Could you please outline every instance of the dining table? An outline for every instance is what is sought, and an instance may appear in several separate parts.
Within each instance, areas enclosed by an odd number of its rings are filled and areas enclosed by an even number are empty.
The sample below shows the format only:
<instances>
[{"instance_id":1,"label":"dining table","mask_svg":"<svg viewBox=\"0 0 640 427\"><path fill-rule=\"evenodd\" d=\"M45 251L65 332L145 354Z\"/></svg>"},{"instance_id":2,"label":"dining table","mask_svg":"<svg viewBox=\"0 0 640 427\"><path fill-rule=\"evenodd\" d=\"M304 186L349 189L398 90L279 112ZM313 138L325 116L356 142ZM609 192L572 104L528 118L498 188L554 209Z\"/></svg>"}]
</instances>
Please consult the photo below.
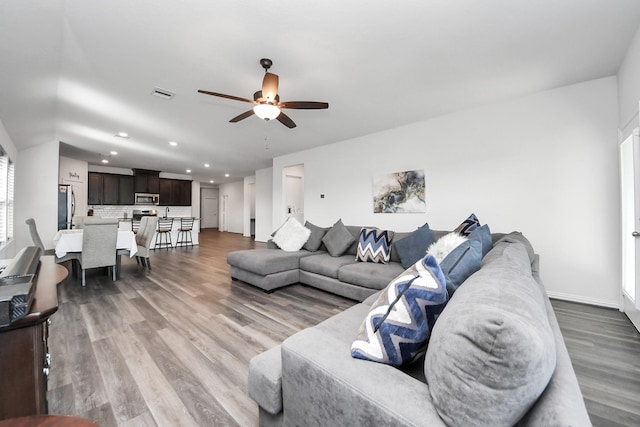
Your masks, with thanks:
<instances>
[{"instance_id":1,"label":"dining table","mask_svg":"<svg viewBox=\"0 0 640 427\"><path fill-rule=\"evenodd\" d=\"M55 254L59 259L71 252L82 252L83 240L83 229L64 229L58 231L53 240L55 245ZM124 249L129 250L129 256L131 257L135 256L137 249L137 244L135 239L135 235L131 230L119 229L116 244L116 249Z\"/></svg>"}]
</instances>

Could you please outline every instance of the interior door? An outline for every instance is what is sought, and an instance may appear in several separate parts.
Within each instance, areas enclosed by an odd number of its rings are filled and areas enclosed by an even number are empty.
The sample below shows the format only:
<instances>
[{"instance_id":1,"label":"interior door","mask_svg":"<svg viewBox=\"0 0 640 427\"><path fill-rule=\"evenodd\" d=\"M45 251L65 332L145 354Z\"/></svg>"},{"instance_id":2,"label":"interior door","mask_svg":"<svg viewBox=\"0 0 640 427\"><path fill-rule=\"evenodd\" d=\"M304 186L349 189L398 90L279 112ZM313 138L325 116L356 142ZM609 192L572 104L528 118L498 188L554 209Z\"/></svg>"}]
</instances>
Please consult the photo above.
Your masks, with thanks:
<instances>
[{"instance_id":1,"label":"interior door","mask_svg":"<svg viewBox=\"0 0 640 427\"><path fill-rule=\"evenodd\" d=\"M640 329L640 200L640 143L639 132L636 128L632 134L620 144L621 209L622 272L621 309L625 311L636 327Z\"/></svg>"},{"instance_id":2,"label":"interior door","mask_svg":"<svg viewBox=\"0 0 640 427\"><path fill-rule=\"evenodd\" d=\"M218 228L218 189L202 189L201 215L202 219L201 222L203 228Z\"/></svg>"}]
</instances>

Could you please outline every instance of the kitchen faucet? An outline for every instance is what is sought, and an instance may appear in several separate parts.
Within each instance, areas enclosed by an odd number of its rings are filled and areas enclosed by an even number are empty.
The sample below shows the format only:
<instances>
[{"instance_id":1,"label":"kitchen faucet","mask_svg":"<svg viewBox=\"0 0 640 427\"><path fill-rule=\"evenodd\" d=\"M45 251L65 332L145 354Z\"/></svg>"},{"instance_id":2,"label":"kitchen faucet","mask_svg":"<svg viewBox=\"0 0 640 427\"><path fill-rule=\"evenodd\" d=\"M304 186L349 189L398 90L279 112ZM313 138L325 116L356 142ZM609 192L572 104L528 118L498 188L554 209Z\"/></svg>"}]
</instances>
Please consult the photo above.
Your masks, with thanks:
<instances>
[{"instance_id":1,"label":"kitchen faucet","mask_svg":"<svg viewBox=\"0 0 640 427\"><path fill-rule=\"evenodd\" d=\"M167 218L168 216L169 208L168 205L165 209L165 213L164 217Z\"/></svg>"}]
</instances>

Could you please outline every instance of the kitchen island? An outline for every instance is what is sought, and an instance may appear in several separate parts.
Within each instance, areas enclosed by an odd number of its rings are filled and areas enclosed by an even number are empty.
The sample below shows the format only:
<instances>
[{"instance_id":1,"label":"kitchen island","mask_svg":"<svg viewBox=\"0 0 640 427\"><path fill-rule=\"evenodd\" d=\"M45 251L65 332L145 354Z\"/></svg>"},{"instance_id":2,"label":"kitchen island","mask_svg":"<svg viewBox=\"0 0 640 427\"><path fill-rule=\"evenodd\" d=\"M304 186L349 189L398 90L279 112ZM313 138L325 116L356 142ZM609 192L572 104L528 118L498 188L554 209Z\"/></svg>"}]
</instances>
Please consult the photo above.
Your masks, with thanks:
<instances>
[{"instance_id":1,"label":"kitchen island","mask_svg":"<svg viewBox=\"0 0 640 427\"><path fill-rule=\"evenodd\" d=\"M181 218L189 218L187 217L182 217L178 216L174 217L169 216L168 219L173 219L172 228L170 234L172 244L175 248L181 224ZM193 245L198 245L198 238L200 227L200 218L194 218L193 228L192 229L191 234ZM132 229L132 223L130 218L119 218L119 228L124 229ZM151 241L150 249L155 249L157 233L155 233ZM158 217L158 219L166 219L163 217ZM164 247L161 249L165 249Z\"/></svg>"}]
</instances>

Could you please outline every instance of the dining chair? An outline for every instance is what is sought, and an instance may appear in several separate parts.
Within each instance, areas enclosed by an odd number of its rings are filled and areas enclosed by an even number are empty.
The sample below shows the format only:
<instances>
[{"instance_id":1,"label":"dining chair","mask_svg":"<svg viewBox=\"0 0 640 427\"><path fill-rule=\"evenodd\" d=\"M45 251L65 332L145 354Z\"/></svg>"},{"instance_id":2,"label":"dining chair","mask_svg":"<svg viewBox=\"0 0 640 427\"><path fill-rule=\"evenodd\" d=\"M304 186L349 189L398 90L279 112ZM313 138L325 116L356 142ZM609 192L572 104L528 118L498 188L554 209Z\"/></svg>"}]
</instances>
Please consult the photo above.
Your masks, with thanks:
<instances>
[{"instance_id":1,"label":"dining chair","mask_svg":"<svg viewBox=\"0 0 640 427\"><path fill-rule=\"evenodd\" d=\"M176 241L176 247L181 246L193 246L192 235L193 224L195 219L192 217L186 217L180 218L180 227L178 230L178 235Z\"/></svg>"},{"instance_id":2,"label":"dining chair","mask_svg":"<svg viewBox=\"0 0 640 427\"><path fill-rule=\"evenodd\" d=\"M42 250L44 255L54 255L54 250L52 249L49 250L45 249L44 245L39 235L34 218L28 218L24 221L28 226L33 244L38 247Z\"/></svg>"},{"instance_id":3,"label":"dining chair","mask_svg":"<svg viewBox=\"0 0 640 427\"><path fill-rule=\"evenodd\" d=\"M78 260L82 270L82 286L84 287L86 283L85 278L85 271L90 268L107 267L111 267L112 279L116 281L116 247L118 231L118 219L87 218L84 223L83 234L83 242L82 251Z\"/></svg>"},{"instance_id":4,"label":"dining chair","mask_svg":"<svg viewBox=\"0 0 640 427\"><path fill-rule=\"evenodd\" d=\"M137 234L141 225L141 219L133 219L131 220L132 232L135 234Z\"/></svg>"},{"instance_id":5,"label":"dining chair","mask_svg":"<svg viewBox=\"0 0 640 427\"><path fill-rule=\"evenodd\" d=\"M173 224L173 218L158 218L158 225L155 243L155 249L159 249L163 247L163 246L168 249L169 247L173 248L171 236L171 232Z\"/></svg>"},{"instance_id":6,"label":"dining chair","mask_svg":"<svg viewBox=\"0 0 640 427\"><path fill-rule=\"evenodd\" d=\"M158 222L158 217L146 216L141 219L140 229L136 235L136 241L137 247L136 258L140 260L144 266L151 270L150 255L150 247Z\"/></svg>"}]
</instances>

